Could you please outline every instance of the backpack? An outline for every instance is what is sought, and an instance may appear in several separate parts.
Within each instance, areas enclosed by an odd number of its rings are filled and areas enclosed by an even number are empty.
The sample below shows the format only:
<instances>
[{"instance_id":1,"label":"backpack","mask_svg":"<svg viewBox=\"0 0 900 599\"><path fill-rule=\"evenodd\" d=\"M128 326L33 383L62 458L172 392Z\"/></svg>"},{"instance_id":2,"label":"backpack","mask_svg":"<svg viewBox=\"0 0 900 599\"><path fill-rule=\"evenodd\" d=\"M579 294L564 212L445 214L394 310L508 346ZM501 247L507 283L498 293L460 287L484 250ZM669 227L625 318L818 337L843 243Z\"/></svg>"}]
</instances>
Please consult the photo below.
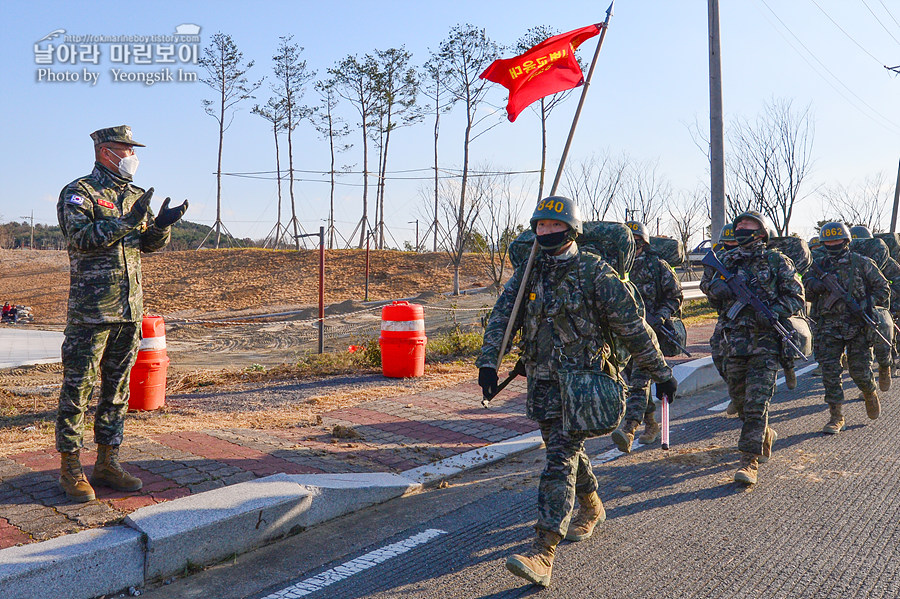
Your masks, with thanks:
<instances>
[{"instance_id":1,"label":"backpack","mask_svg":"<svg viewBox=\"0 0 900 599\"><path fill-rule=\"evenodd\" d=\"M874 235L874 238L883 240L888 248L891 257L900 262L900 234L896 233L879 233Z\"/></svg>"},{"instance_id":2,"label":"backpack","mask_svg":"<svg viewBox=\"0 0 900 599\"><path fill-rule=\"evenodd\" d=\"M882 239L876 238L859 238L851 240L849 248L851 252L857 253L867 257L873 260L881 271L883 270L887 262L889 255L889 251L887 245Z\"/></svg>"},{"instance_id":3,"label":"backpack","mask_svg":"<svg viewBox=\"0 0 900 599\"><path fill-rule=\"evenodd\" d=\"M807 241L801 238L793 236L787 236L785 237L774 237L769 240L768 247L779 251L791 259L799 275L805 274L812 262L812 255Z\"/></svg>"},{"instance_id":4,"label":"backpack","mask_svg":"<svg viewBox=\"0 0 900 599\"><path fill-rule=\"evenodd\" d=\"M680 266L685 262L686 256L684 247L680 240L666 237L650 237L650 247L659 257L667 262L674 267Z\"/></svg>"},{"instance_id":5,"label":"backpack","mask_svg":"<svg viewBox=\"0 0 900 599\"><path fill-rule=\"evenodd\" d=\"M583 233L577 236L576 242L582 250L598 255L603 258L623 279L632 266L634 258L634 241L631 230L625 224L605 221L588 221L583 223ZM509 256L514 268L518 268L527 262L535 237L534 231L528 229L520 234L509 246Z\"/></svg>"}]
</instances>

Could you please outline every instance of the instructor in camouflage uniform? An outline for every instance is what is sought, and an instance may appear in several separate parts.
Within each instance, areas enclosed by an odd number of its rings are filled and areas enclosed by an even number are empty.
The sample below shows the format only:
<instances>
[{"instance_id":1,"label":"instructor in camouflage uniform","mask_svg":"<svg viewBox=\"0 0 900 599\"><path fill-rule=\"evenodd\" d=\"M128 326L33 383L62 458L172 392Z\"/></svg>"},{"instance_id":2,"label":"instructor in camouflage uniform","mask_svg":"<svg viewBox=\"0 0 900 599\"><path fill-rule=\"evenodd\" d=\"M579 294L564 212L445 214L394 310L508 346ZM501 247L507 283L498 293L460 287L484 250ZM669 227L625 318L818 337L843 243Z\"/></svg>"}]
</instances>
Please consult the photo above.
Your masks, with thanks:
<instances>
[{"instance_id":1,"label":"instructor in camouflage uniform","mask_svg":"<svg viewBox=\"0 0 900 599\"><path fill-rule=\"evenodd\" d=\"M719 274L705 272L700 287L714 305L720 308L719 322L722 327L723 342L729 347L724 360L725 377L730 395L743 422L738 448L742 452L740 469L733 475L736 482L755 484L758 478L758 464L769 460L777 434L768 424L768 406L774 394L776 375L782 350L779 337L764 315L755 311L752 306L746 305L729 319L729 313L736 300L730 288ZM734 220L734 236L739 246L722 256L722 263L731 274L741 276L753 292L781 319L798 314L804 305L804 290L791 260L776 250L766 248L771 229L766 218L758 212L750 210L741 214Z\"/></svg>"},{"instance_id":2,"label":"instructor in camouflage uniform","mask_svg":"<svg viewBox=\"0 0 900 599\"><path fill-rule=\"evenodd\" d=\"M814 355L821 368L825 393L824 398L829 407L830 419L823 429L825 434L838 434L844 427L841 355L846 351L850 376L863 394L867 415L871 419L877 419L880 414L880 405L872 369L872 349L867 337L866 324L859 315L854 314L843 297L835 297L820 277L812 269L806 273L803 281L812 304L811 317L816 323L814 338ZM831 222L820 228L820 239L823 251L814 253L814 262L827 274L835 274L841 286L861 308L868 310L877 307L889 308L890 292L888 282L871 259L849 250L851 235L846 225L840 222ZM886 382L890 380L890 371L888 367Z\"/></svg>"},{"instance_id":3,"label":"instructor in camouflage uniform","mask_svg":"<svg viewBox=\"0 0 900 599\"><path fill-rule=\"evenodd\" d=\"M635 257L629 276L639 293L645 307L645 318L654 330L658 339L662 334L657 327L666 325L669 330L674 330L671 321L671 317L681 317L683 294L680 282L672 267L657 254L650 245L650 234L645 224L635 221L624 223L633 231L635 244ZM643 420L646 429L638 439L641 444L655 443L660 435L660 425L655 419L655 404L650 398L650 380L646 374L629 363L628 374L629 392L623 426L612 433L611 437L619 450L625 453L630 453L635 434Z\"/></svg>"},{"instance_id":4,"label":"instructor in camouflage uniform","mask_svg":"<svg viewBox=\"0 0 900 599\"><path fill-rule=\"evenodd\" d=\"M118 461L118 449L123 439L124 419L128 406L129 375L138 351L143 310L140 253L158 250L168 243L171 226L183 216L189 203L169 209L169 197L163 202L159 215L154 218L149 206L154 189L145 191L131 183L139 162L133 147L145 147L134 141L129 126L119 126L98 130L90 135L94 143L95 163L92 173L72 182L61 190L57 206L58 221L66 241L70 262L70 285L65 336L62 348L64 379L60 394L56 427L56 446L61 455L60 485L70 500L85 502L96 498L92 485L100 485L123 491L139 491L143 482L124 471ZM99 449L90 484L84 475L79 454L83 444L84 415L90 401L98 373L100 378L100 396L94 420L94 436Z\"/></svg>"},{"instance_id":5,"label":"instructor in camouflage uniform","mask_svg":"<svg viewBox=\"0 0 900 599\"><path fill-rule=\"evenodd\" d=\"M608 342L610 332L631 353L636 365L657 381L657 395L673 398L677 385L656 344L652 332L642 318L638 301L608 264L596 255L581 251L574 240L583 228L578 207L568 198L553 196L540 201L532 216L531 225L541 249L535 260L524 299L524 308L516 319L516 329L522 332L521 348L528 384L526 416L538 422L546 448L546 464L539 482L537 536L528 552L508 558L506 566L511 572L535 584L546 586L550 581L555 548L563 537L576 542L590 537L597 522L605 520L605 511L597 492L598 485L584 448L586 433L563 429L560 369L602 371L610 358ZM480 367L479 384L487 396L494 396L498 383L496 367L503 337L523 275L524 267L514 272L495 305L485 331L482 352L476 363ZM576 496L581 507L573 520L572 515Z\"/></svg>"}]
</instances>

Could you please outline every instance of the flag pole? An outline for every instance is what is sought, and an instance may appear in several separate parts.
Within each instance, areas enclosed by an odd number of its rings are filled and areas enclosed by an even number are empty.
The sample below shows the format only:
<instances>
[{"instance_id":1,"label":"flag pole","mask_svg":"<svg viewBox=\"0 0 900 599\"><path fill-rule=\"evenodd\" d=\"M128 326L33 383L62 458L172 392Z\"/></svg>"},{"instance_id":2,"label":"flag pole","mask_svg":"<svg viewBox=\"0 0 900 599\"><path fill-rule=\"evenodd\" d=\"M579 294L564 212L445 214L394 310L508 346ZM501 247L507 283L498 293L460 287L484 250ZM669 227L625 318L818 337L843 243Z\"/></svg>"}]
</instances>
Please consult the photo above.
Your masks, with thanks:
<instances>
[{"instance_id":1,"label":"flag pole","mask_svg":"<svg viewBox=\"0 0 900 599\"><path fill-rule=\"evenodd\" d=\"M595 67L613 12L614 0L612 1L606 12L606 20L600 25L601 31L597 46L590 65L587 77L584 82L581 95L559 163L556 175L549 196L555 194L562 175L567 157L590 84ZM509 343L527 285L529 275L537 252L538 244L535 238L528 258L509 320L500 347L496 368L499 370L508 342Z\"/></svg>"}]
</instances>

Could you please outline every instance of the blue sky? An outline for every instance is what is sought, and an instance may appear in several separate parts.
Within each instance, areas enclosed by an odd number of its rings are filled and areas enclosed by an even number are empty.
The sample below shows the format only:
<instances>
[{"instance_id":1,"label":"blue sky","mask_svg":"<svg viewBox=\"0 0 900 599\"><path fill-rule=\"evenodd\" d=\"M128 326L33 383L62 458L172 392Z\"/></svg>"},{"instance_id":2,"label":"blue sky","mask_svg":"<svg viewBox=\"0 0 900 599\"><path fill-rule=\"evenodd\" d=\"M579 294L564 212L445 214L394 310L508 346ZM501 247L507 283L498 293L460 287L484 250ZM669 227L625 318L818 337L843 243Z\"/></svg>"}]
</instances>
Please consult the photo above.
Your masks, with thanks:
<instances>
[{"instance_id":1,"label":"blue sky","mask_svg":"<svg viewBox=\"0 0 900 599\"><path fill-rule=\"evenodd\" d=\"M171 35L183 23L199 24L202 48L217 31L230 34L247 60L256 60L251 76L271 76L271 60L281 35L293 35L309 65L320 77L342 57L405 45L419 65L457 23L480 25L499 44L513 44L528 28L544 23L561 32L603 20L606 4L573 0L565 2L490 2L462 0L446 3L392 1L260 2L6 2L7 31L0 40L4 143L0 152L7 192L0 197L0 221L19 220L33 211L36 222L55 223L56 196L65 184L90 170L93 159L89 133L98 128L127 123L147 148L140 150L141 165L134 182L157 190L155 209L164 197L190 200L189 220L209 224L215 220L217 123L203 112L200 101L213 95L203 83L159 83L152 86L111 81L110 68L149 72L160 68L113 65L105 45L100 64L49 65L56 72L100 71L99 82L38 82L33 45L57 28L71 35ZM815 118L814 169L809 179L811 195L798 207L793 229L812 234L812 223L825 215L816 187L838 183L849 185L881 170L893 186L900 152L900 80L881 65L900 65L900 3L896 0L721 0L721 20L725 118L753 117L773 98L791 99L798 108L810 105ZM570 158L574 162L596 151L625 152L639 160L655 160L675 189L693 190L708 179L706 160L688 131L692 123L708 124L707 3L700 0L618 0ZM500 112L493 118L504 121L473 143L472 162L504 170L530 170L540 166L540 120L528 109L512 124ZM227 177L223 182L223 221L236 236L264 237L275 222L275 182ZM242 104L226 134L223 170L237 172L274 170L274 148L268 122L250 113L252 102ZM398 241L415 237L411 221L426 214L418 189L429 182L390 180L387 189L387 226ZM389 171L431 167L432 124L425 123L394 132ZM328 147L306 123L294 132L296 169L327 171ZM327 184L295 183L301 223L315 231L327 216ZM464 111L458 107L441 122L441 166L461 166ZM549 169L555 168L578 98L574 95L550 117ZM338 189L336 221L346 236L361 216L361 188L349 184ZM361 165L359 132L348 139L356 145L342 160ZM488 99L497 106L505 104L505 90L496 85ZM271 95L267 82L256 94L260 104ZM585 60L593 53L596 37L582 46ZM351 108L345 104L342 113L353 123Z\"/></svg>"}]
</instances>

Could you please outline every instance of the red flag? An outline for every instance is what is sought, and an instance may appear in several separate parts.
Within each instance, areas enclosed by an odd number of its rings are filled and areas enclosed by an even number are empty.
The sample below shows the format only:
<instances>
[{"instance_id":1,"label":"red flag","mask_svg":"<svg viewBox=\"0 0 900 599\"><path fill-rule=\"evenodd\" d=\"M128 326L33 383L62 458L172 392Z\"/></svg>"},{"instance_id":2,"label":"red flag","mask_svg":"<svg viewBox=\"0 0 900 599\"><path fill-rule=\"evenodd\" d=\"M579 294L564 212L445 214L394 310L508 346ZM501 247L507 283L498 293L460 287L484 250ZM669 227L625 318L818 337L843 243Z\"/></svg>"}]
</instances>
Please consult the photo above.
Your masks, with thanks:
<instances>
[{"instance_id":1,"label":"red flag","mask_svg":"<svg viewBox=\"0 0 900 599\"><path fill-rule=\"evenodd\" d=\"M600 33L601 25L595 24L552 37L533 47L522 55L513 58L496 60L479 76L509 88L509 96L507 108L509 121L514 121L524 108L542 97L582 85L584 81L584 76L574 54L582 42Z\"/></svg>"}]
</instances>

